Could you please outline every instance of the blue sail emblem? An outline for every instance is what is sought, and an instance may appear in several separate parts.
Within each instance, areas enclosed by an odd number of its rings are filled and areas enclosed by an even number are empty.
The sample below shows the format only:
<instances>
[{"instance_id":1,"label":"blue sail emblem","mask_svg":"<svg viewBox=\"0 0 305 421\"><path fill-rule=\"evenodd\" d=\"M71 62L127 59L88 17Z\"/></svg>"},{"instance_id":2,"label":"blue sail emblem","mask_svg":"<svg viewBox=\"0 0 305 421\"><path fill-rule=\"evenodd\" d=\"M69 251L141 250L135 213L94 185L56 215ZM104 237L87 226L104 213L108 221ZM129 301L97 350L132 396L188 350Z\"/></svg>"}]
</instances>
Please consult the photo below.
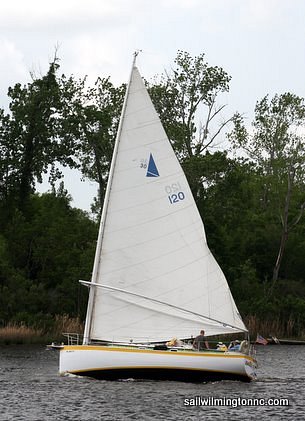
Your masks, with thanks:
<instances>
[{"instance_id":1,"label":"blue sail emblem","mask_svg":"<svg viewBox=\"0 0 305 421\"><path fill-rule=\"evenodd\" d=\"M152 154L150 154L149 162L147 171L146 176L147 177L158 177L159 175L159 173L154 160Z\"/></svg>"}]
</instances>

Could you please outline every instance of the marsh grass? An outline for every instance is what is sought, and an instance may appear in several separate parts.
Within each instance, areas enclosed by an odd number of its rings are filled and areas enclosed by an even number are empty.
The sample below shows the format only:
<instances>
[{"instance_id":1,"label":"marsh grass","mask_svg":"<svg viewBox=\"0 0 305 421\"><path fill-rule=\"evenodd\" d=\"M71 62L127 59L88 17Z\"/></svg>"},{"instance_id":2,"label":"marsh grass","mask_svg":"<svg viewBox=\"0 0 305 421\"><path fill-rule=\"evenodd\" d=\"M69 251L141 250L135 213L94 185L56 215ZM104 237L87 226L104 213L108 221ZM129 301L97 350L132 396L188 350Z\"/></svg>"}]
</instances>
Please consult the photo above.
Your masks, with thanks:
<instances>
[{"instance_id":1,"label":"marsh grass","mask_svg":"<svg viewBox=\"0 0 305 421\"><path fill-rule=\"evenodd\" d=\"M43 332L41 329L37 329L30 327L21 324L10 323L0 329L0 344L19 344L40 343L39 339L43 336Z\"/></svg>"},{"instance_id":2,"label":"marsh grass","mask_svg":"<svg viewBox=\"0 0 305 421\"><path fill-rule=\"evenodd\" d=\"M51 342L64 341L63 332L83 333L83 324L78 317L72 318L67 315L56 315L52 326L47 328L32 326L27 326L23 323L10 323L0 328L0 344L43 344Z\"/></svg>"},{"instance_id":3,"label":"marsh grass","mask_svg":"<svg viewBox=\"0 0 305 421\"><path fill-rule=\"evenodd\" d=\"M297 339L297 338L301 339L305 337L305 332L299 329L299 325L294 319L290 318L288 320L284 321L278 318L270 320L266 319L261 319L254 315L250 315L245 318L245 323L250 333L251 337L255 339L258 332L264 337L269 337L274 336L278 338L284 338Z\"/></svg>"},{"instance_id":4,"label":"marsh grass","mask_svg":"<svg viewBox=\"0 0 305 421\"><path fill-rule=\"evenodd\" d=\"M23 323L10 323L0 328L0 344L45 344L53 342L67 342L62 334L65 332L83 334L84 324L79 317L72 318L67 315L56 315L54 319L51 327L45 328L36 326L27 326ZM254 341L258 332L265 337L274 336L280 338L294 338L305 339L305 332L298 331L297 324L293 319L289 319L285 322L279 319L267 320L263 320L254 315L250 315L245 318L245 323L250 333L251 339ZM225 340L217 337L214 341Z\"/></svg>"},{"instance_id":5,"label":"marsh grass","mask_svg":"<svg viewBox=\"0 0 305 421\"><path fill-rule=\"evenodd\" d=\"M73 318L72 318L67 315L59 315L55 316L55 321L53 329L52 334L57 341L60 338L62 338L62 334L66 332L69 333L75 333L82 334L84 329L84 324L80 319L79 317Z\"/></svg>"}]
</instances>

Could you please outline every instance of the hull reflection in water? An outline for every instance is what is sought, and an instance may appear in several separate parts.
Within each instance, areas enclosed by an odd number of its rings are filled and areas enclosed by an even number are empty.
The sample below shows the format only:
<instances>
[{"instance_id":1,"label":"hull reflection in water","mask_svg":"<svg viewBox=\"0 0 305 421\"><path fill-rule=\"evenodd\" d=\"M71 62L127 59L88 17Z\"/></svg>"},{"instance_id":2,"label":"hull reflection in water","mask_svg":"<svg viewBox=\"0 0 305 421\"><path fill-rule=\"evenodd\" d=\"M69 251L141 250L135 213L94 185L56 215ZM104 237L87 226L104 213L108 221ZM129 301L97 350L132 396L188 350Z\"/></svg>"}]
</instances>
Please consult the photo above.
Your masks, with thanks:
<instances>
[{"instance_id":1,"label":"hull reflection in water","mask_svg":"<svg viewBox=\"0 0 305 421\"><path fill-rule=\"evenodd\" d=\"M255 378L255 360L251 357L240 353L230 352L207 351L201 352L186 350L169 349L165 351L149 349L139 349L132 347L98 346L66 346L60 352L60 375L68 373L92 377L100 379L124 379L128 378L145 379L164 379L168 380L193 381L219 380L224 379L249 381Z\"/></svg>"}]
</instances>

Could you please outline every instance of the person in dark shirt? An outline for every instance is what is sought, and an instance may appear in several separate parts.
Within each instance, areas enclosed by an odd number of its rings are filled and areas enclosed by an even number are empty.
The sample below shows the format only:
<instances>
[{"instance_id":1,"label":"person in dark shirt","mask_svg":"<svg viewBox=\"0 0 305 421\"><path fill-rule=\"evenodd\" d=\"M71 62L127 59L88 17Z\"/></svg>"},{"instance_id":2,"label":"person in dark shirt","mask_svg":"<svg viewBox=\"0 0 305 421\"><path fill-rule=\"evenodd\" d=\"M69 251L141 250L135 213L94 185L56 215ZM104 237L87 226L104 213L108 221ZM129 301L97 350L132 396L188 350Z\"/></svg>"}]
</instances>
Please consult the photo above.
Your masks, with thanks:
<instances>
[{"instance_id":1,"label":"person in dark shirt","mask_svg":"<svg viewBox=\"0 0 305 421\"><path fill-rule=\"evenodd\" d=\"M206 339L204 330L201 330L199 335L194 339L193 346L194 349L199 350L209 349L209 345Z\"/></svg>"}]
</instances>

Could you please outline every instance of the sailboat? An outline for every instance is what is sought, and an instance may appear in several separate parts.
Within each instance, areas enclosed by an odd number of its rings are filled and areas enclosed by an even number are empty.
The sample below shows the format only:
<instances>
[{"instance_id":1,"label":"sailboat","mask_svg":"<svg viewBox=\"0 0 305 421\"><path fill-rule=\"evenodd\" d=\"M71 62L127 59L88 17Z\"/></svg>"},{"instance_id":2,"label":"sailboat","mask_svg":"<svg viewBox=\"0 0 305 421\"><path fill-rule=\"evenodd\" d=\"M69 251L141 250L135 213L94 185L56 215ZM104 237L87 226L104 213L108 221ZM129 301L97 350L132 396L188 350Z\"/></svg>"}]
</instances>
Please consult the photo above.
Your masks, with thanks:
<instances>
[{"instance_id":1,"label":"sailboat","mask_svg":"<svg viewBox=\"0 0 305 421\"><path fill-rule=\"evenodd\" d=\"M248 341L243 341L242 351L197 350L187 341L203 329L207 336L244 332L246 337L248 331L238 311L224 275L208 247L203 224L186 178L162 125L137 67L135 54L116 139L102 214L91 281L80 281L90 288L84 334L82 344L74 344L70 341L60 351L60 375L68 373L104 379L140 378L191 381L202 381L212 379L236 379L249 381L255 377L255 360L249 353ZM180 339L180 345L165 345L173 336Z\"/></svg>"}]
</instances>

